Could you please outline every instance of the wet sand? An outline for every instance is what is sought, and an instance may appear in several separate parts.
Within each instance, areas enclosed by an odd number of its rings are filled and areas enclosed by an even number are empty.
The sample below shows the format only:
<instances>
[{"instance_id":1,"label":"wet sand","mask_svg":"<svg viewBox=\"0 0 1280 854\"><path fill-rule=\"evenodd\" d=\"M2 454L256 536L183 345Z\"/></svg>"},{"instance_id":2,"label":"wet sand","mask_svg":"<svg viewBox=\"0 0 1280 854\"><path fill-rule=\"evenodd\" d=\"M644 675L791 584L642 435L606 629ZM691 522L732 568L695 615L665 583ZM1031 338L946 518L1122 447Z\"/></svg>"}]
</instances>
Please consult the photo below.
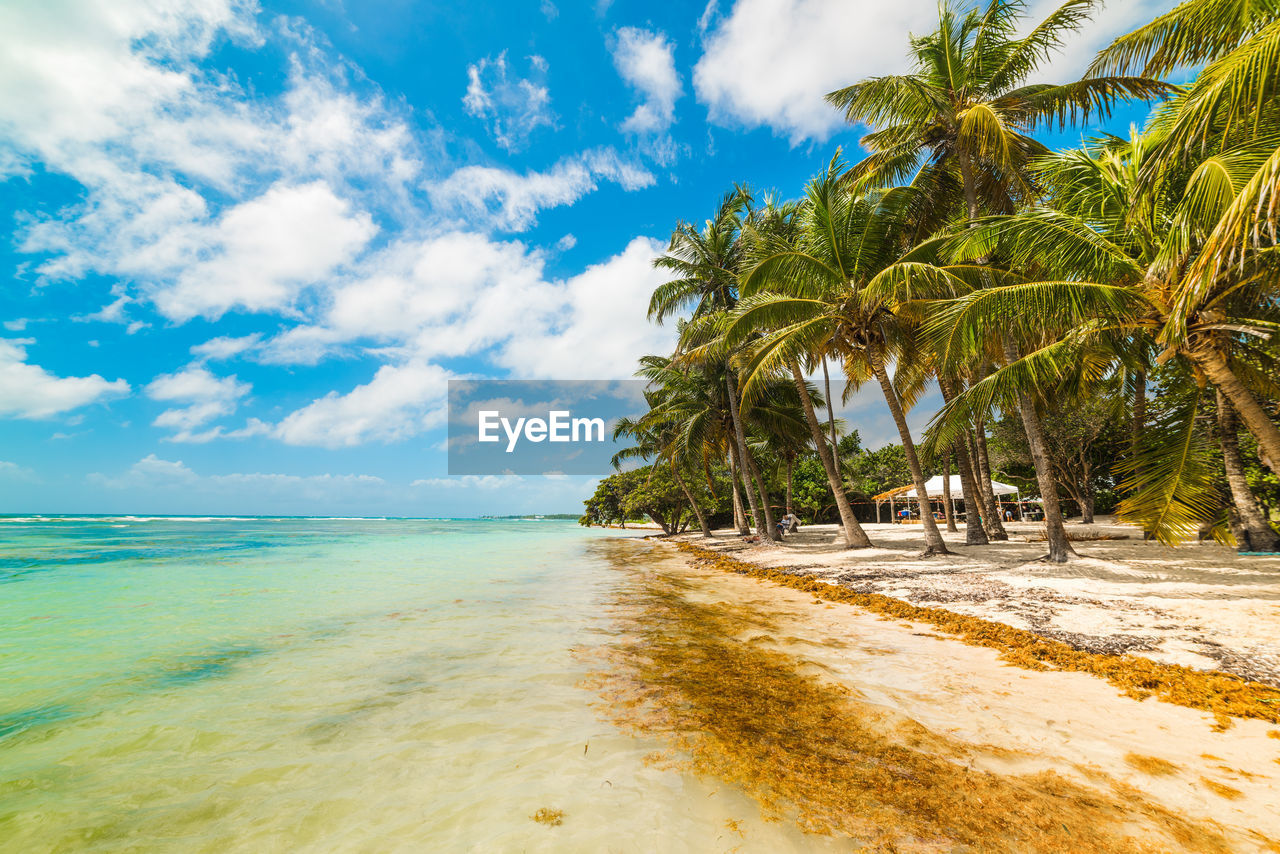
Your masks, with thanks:
<instances>
[{"instance_id":1,"label":"wet sand","mask_svg":"<svg viewBox=\"0 0 1280 854\"><path fill-rule=\"evenodd\" d=\"M1277 851L1280 837L1280 730L1260 720L1237 720L1228 731L1215 731L1212 715L1166 703L1129 699L1103 680L1081 673L1027 671L1001 662L997 652L940 637L924 625L882 618L848 605L817 602L811 595L762 581L696 566L674 555L656 569L678 593L672 600L710 614L732 614L733 643L720 649L759 650L772 670L788 670L846 694L841 730L861 725L878 746L933 753L1003 786L1029 786L1026 798L1062 806L1064 831L1079 832L1086 814L1095 825L1112 827L1122 842L1106 850L1194 850ZM900 828L882 826L861 828L852 838L874 850L1104 850L1101 842L1029 835L971 847L945 817L911 823L912 809L893 802L889 814L905 816ZM831 794L835 799L880 808L874 790ZM678 736L668 720L669 736L675 746L704 745L703 736ZM734 753L733 761L702 758L704 769L736 769L742 757ZM765 547L756 558L778 566L785 550ZM773 759L765 758L743 780L767 778ZM856 790L864 778L841 776L840 785ZM678 694L682 708L697 704L698 695ZM663 720L660 709L646 708L644 720ZM864 757L844 755L839 765L856 766ZM1050 778L1065 787L1062 793L1042 788ZM810 822L845 814L833 807ZM977 816L972 820L1000 822L1000 815ZM645 690L662 698L663 691L647 684ZM859 741L841 748L857 754ZM800 727L804 710L792 713ZM758 850L747 839L741 850ZM905 556L893 568L907 569ZM651 663L641 668L653 679Z\"/></svg>"}]
</instances>

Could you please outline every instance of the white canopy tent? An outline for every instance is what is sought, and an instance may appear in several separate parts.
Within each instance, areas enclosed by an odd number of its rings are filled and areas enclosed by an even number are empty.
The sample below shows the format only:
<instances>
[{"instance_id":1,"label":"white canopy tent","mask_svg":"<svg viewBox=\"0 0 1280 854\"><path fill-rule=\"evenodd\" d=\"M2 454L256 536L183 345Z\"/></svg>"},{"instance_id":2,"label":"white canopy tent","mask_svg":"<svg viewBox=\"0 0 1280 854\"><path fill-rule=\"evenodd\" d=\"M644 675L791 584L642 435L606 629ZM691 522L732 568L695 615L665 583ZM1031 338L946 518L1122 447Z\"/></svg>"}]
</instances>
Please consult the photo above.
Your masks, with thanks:
<instances>
[{"instance_id":1,"label":"white canopy tent","mask_svg":"<svg viewBox=\"0 0 1280 854\"><path fill-rule=\"evenodd\" d=\"M879 521L881 504L887 500L890 508L890 521L893 521L895 499L902 499L909 509L911 499L916 499L917 506L923 513L922 504L914 486L905 486L882 493L874 497L876 503L877 521ZM991 480L992 493L998 496L1005 495L1014 495L1018 508L1019 521L1022 519L1022 503L1019 487ZM925 500L943 500L945 495L943 476L939 475L928 480L925 485ZM962 479L959 475L951 475L947 484L953 505L956 500L965 498Z\"/></svg>"},{"instance_id":2,"label":"white canopy tent","mask_svg":"<svg viewBox=\"0 0 1280 854\"><path fill-rule=\"evenodd\" d=\"M944 494L944 479L942 475L936 475L925 483L927 498L941 498ZM993 493L999 495L1018 494L1019 490L1017 487L992 480L991 484ZM963 496L963 487L962 478L958 475L950 475L949 489L952 496ZM911 488L905 492L898 495L916 499L917 495L915 488Z\"/></svg>"}]
</instances>

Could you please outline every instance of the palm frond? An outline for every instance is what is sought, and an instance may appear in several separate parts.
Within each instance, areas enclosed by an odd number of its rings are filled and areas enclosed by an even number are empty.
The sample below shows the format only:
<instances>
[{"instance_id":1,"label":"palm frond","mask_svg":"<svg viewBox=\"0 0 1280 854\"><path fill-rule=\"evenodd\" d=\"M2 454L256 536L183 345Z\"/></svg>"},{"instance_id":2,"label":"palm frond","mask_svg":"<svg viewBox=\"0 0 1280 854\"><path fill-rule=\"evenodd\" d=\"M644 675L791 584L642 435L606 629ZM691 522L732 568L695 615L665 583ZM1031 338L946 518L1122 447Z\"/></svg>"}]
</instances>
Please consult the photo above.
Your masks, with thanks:
<instances>
[{"instance_id":1,"label":"palm frond","mask_svg":"<svg viewBox=\"0 0 1280 854\"><path fill-rule=\"evenodd\" d=\"M1127 494L1117 507L1117 515L1121 520L1139 525L1163 542L1173 544L1190 538L1203 527L1212 527L1221 515L1221 499L1216 488L1217 473L1212 456L1212 431L1197 423L1203 392L1197 390L1188 400L1145 429L1136 452L1119 463L1117 471L1121 478L1120 489Z\"/></svg>"}]
</instances>

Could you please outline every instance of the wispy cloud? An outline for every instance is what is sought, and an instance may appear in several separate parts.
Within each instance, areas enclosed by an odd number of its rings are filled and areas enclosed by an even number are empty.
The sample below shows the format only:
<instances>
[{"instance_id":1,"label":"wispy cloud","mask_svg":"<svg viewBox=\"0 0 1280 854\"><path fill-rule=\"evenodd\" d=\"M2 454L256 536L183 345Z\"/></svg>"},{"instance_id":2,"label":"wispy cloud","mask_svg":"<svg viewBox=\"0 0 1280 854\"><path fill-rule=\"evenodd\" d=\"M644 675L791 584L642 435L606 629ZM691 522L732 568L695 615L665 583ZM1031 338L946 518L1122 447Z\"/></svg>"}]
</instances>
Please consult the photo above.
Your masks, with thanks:
<instances>
[{"instance_id":1,"label":"wispy cloud","mask_svg":"<svg viewBox=\"0 0 1280 854\"><path fill-rule=\"evenodd\" d=\"M509 68L506 50L495 57L487 57L467 67L468 85L463 101L467 113L484 121L487 130L498 145L509 152L519 151L527 144L530 136L540 127L554 127L555 116L550 107L551 100L547 82L547 62L539 55L528 57L530 71L528 77L516 77Z\"/></svg>"},{"instance_id":2,"label":"wispy cloud","mask_svg":"<svg viewBox=\"0 0 1280 854\"><path fill-rule=\"evenodd\" d=\"M611 148L602 148L564 158L545 171L518 172L508 169L484 166L467 166L457 170L443 180L428 187L432 199L441 211L454 211L472 222L486 221L494 228L511 231L523 231L536 224L538 213L544 209L572 204L585 195L596 190L601 180L615 182L627 191L650 187L655 181L654 176L640 164L624 158Z\"/></svg>"}]
</instances>

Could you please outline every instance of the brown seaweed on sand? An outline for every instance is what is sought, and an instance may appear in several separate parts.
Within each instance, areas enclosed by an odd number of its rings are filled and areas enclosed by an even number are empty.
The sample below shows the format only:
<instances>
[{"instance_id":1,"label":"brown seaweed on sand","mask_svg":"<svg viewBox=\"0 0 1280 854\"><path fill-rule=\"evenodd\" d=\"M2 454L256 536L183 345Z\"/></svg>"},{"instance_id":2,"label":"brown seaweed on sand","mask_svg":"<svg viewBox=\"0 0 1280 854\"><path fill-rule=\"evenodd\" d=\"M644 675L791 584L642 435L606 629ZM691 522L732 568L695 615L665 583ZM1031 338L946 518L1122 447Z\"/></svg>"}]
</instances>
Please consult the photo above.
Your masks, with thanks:
<instances>
[{"instance_id":1,"label":"brown seaweed on sand","mask_svg":"<svg viewBox=\"0 0 1280 854\"><path fill-rule=\"evenodd\" d=\"M541 807L530 818L536 822L548 826L559 826L563 824L564 811L557 809L546 807Z\"/></svg>"},{"instance_id":2,"label":"brown seaweed on sand","mask_svg":"<svg viewBox=\"0 0 1280 854\"><path fill-rule=\"evenodd\" d=\"M698 565L769 581L808 593L823 601L849 603L881 615L928 624L969 644L998 649L1004 661L1031 670L1056 670L1086 672L1105 679L1135 699L1155 698L1167 702L1209 712L1216 716L1218 730L1230 726L1230 717L1254 718L1280 724L1280 690L1218 671L1202 671L1179 665L1161 663L1140 656L1103 654L1078 649L1066 643L1000 623L937 608L914 605L882 594L861 592L779 569L759 566L683 542L675 546L693 557Z\"/></svg>"},{"instance_id":3,"label":"brown seaweed on sand","mask_svg":"<svg viewBox=\"0 0 1280 854\"><path fill-rule=\"evenodd\" d=\"M622 594L615 611L623 634L603 651L609 668L596 676L593 686L604 696L603 712L626 730L663 739L671 746L653 761L732 784L757 800L767 818L793 818L805 832L839 835L880 850L939 851L1143 852L1176 849L1217 852L1230 849L1216 825L1193 821L1146 799L1141 792L1114 781L1103 791L1051 771L1021 774L996 773L983 767L984 760L1012 752L963 744L853 696L845 687L803 672L799 660L769 647L770 617L752 606L697 602L685 581L647 571Z\"/></svg>"}]
</instances>

